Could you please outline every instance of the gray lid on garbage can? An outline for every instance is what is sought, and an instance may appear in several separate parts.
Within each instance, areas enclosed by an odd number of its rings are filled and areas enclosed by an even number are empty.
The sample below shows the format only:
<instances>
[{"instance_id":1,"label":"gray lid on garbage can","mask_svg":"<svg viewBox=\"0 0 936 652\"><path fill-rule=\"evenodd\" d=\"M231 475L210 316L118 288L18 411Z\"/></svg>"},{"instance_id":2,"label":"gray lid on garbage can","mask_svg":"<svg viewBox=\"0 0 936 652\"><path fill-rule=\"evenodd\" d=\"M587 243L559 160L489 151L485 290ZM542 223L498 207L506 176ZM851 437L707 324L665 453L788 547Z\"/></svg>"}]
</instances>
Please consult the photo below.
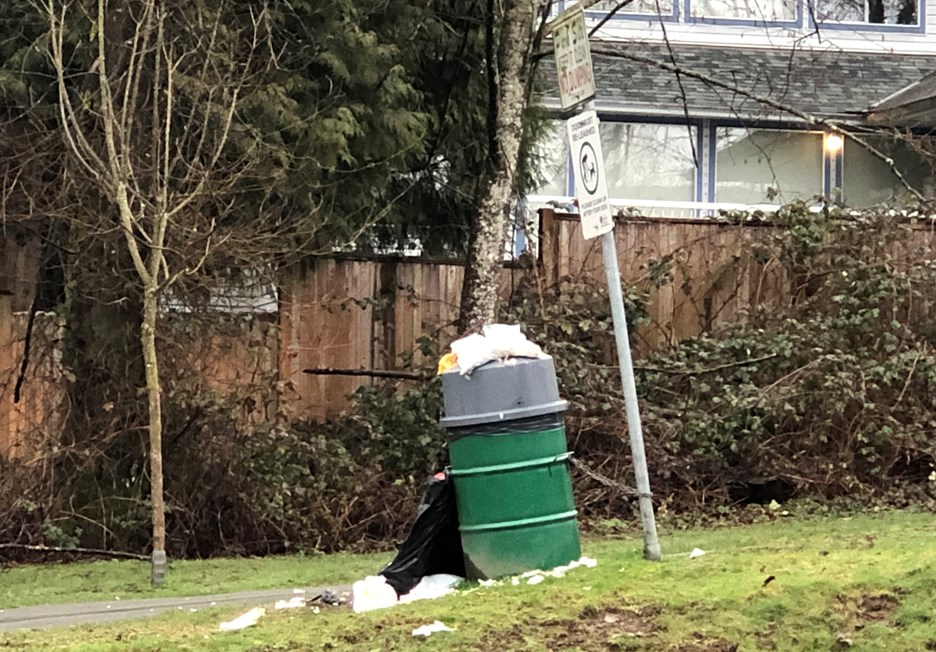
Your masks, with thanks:
<instances>
[{"instance_id":1,"label":"gray lid on garbage can","mask_svg":"<svg viewBox=\"0 0 936 652\"><path fill-rule=\"evenodd\" d=\"M444 409L445 416L439 421L445 428L457 428L479 424L535 417L565 411L568 402L560 399L553 358L513 358L504 362L496 361L488 363L476 369L469 375L462 375L456 371L442 374Z\"/></svg>"}]
</instances>

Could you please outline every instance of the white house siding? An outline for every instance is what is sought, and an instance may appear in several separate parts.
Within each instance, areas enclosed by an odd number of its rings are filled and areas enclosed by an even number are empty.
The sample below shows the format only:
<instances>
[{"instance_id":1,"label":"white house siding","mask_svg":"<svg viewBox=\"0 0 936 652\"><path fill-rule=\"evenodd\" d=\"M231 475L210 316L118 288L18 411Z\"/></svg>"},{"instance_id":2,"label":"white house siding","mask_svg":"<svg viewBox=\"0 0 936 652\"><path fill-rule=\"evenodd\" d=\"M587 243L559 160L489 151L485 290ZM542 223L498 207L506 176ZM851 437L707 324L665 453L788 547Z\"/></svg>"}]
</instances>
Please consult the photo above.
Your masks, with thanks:
<instances>
[{"instance_id":1,"label":"white house siding","mask_svg":"<svg viewBox=\"0 0 936 652\"><path fill-rule=\"evenodd\" d=\"M924 54L936 54L936 0L927 0L924 12L925 32L896 29L880 30L881 26L870 26L866 29L816 29L809 24L808 12L802 10L798 26L788 27L695 23L681 21L661 23L656 17L615 16L605 24L595 37L600 40L617 40L659 42L666 38L673 42L752 47L785 48L794 46L798 48L837 49L848 51ZM597 23L603 12L588 11L590 25Z\"/></svg>"}]
</instances>

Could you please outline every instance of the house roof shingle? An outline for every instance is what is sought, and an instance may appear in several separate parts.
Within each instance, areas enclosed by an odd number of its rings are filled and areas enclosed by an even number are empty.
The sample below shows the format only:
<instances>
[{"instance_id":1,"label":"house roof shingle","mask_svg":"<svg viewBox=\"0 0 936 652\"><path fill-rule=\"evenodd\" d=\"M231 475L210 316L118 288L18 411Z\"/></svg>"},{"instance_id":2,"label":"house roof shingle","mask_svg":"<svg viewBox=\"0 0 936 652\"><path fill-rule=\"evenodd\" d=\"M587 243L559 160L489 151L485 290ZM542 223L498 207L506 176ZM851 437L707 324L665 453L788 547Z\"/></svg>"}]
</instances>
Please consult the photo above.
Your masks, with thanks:
<instances>
[{"instance_id":1,"label":"house roof shingle","mask_svg":"<svg viewBox=\"0 0 936 652\"><path fill-rule=\"evenodd\" d=\"M698 72L718 81L810 114L825 118L855 118L869 107L936 70L936 55L916 55L813 50L724 47L672 43L668 51L666 45L631 42L614 43L602 42L592 46L597 91L596 104L599 111L623 114L650 116L690 115L700 117L776 120L801 120L787 112L697 78L680 75L682 89L673 71L662 69L651 62L674 63L681 69ZM545 81L547 104L557 104L554 60L544 60L540 73Z\"/></svg>"}]
</instances>

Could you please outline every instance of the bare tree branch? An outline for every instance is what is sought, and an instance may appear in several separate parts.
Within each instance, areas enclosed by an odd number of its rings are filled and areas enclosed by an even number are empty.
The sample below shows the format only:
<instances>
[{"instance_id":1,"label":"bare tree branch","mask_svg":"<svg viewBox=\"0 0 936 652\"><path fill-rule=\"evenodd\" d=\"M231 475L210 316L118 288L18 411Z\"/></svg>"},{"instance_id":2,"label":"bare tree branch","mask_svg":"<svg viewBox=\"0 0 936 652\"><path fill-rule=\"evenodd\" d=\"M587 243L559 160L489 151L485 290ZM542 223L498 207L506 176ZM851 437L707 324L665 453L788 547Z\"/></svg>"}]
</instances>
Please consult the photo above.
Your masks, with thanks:
<instances>
[{"instance_id":1,"label":"bare tree branch","mask_svg":"<svg viewBox=\"0 0 936 652\"><path fill-rule=\"evenodd\" d=\"M74 548L39 545L35 545L11 543L0 543L0 550L4 549L9 550L21 550L45 553L57 553L80 554L141 560L145 561L149 558L144 555L128 552L107 550L91 548L72 547Z\"/></svg>"}]
</instances>

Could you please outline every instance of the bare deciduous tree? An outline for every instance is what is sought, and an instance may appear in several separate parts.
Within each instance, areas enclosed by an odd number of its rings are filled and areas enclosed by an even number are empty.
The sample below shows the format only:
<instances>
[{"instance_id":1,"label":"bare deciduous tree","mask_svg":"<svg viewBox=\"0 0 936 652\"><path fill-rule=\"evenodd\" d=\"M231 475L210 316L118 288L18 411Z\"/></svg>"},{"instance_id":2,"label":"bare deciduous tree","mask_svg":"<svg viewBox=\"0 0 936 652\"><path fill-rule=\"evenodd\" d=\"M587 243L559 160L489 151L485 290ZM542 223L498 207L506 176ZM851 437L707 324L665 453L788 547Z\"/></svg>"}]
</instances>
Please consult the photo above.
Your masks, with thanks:
<instances>
[{"instance_id":1,"label":"bare deciduous tree","mask_svg":"<svg viewBox=\"0 0 936 652\"><path fill-rule=\"evenodd\" d=\"M219 188L234 186L249 167L243 144L232 157L230 145L234 115L264 23L263 7L251 13L253 33L237 35L225 20L226 2L209 7L197 2L189 5L143 0L97 0L95 5L49 0L46 9L50 27L51 57L57 79L61 128L71 155L87 178L113 208L113 226L121 232L141 289L140 339L145 364L152 513L152 583L162 585L166 571L164 490L163 486L161 386L156 341L161 294L182 276L196 272L216 244L215 221L206 205ZM90 20L97 55L89 69L76 71L69 57L69 31L77 20Z\"/></svg>"}]
</instances>

